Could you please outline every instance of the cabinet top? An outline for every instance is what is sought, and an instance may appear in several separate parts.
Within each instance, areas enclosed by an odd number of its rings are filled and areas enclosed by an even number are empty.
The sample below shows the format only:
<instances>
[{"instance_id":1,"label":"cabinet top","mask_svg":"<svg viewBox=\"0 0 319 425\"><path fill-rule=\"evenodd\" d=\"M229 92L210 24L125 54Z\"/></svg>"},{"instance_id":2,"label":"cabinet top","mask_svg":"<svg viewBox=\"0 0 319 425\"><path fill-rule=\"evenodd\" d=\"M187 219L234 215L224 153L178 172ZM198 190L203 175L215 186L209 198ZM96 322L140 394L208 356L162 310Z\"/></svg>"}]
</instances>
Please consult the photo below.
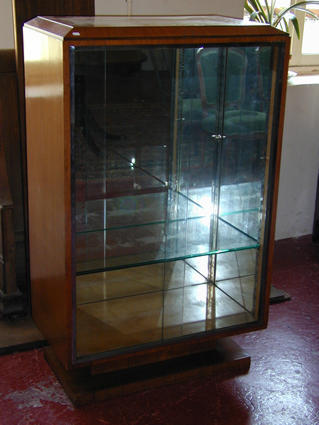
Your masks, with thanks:
<instances>
[{"instance_id":1,"label":"cabinet top","mask_svg":"<svg viewBox=\"0 0 319 425\"><path fill-rule=\"evenodd\" d=\"M205 16L132 16L128 17L124 16L56 17L37 17L26 23L25 27L40 31L67 40L74 40L112 38L151 37L161 37L210 36L216 37L243 36L287 36L289 35L268 25L251 22L240 19L219 16L207 15Z\"/></svg>"}]
</instances>

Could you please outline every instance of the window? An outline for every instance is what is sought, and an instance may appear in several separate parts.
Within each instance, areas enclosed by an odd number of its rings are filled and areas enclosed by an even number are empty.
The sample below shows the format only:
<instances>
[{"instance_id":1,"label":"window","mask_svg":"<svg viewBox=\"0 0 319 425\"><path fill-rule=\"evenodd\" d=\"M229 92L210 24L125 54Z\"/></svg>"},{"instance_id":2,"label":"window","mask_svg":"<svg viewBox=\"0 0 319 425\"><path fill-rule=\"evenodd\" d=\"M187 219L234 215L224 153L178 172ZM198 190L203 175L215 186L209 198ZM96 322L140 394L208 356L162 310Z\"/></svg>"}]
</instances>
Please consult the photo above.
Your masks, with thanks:
<instances>
[{"instance_id":1,"label":"window","mask_svg":"<svg viewBox=\"0 0 319 425\"><path fill-rule=\"evenodd\" d=\"M290 66L294 67L319 66L319 20L312 16L308 15L301 11L293 10L293 12L296 16L298 20L300 29L300 38L299 40L293 28L292 22L290 25L290 33L292 37L291 44L291 52L292 56L290 62ZM275 12L278 13L281 8L286 8L296 3L301 0L275 0L276 7ZM311 4L306 7L319 18L319 4ZM260 0L261 5L266 8L266 4L265 0ZM285 30L284 24L280 29ZM271 0L268 0L268 4L271 4Z\"/></svg>"},{"instance_id":2,"label":"window","mask_svg":"<svg viewBox=\"0 0 319 425\"><path fill-rule=\"evenodd\" d=\"M319 65L319 20L302 12L296 12L296 16L297 16L299 20L300 30L300 38L299 41L295 34L293 34L292 43L292 54L291 65L296 66ZM309 5L306 7L319 17L319 5Z\"/></svg>"}]
</instances>

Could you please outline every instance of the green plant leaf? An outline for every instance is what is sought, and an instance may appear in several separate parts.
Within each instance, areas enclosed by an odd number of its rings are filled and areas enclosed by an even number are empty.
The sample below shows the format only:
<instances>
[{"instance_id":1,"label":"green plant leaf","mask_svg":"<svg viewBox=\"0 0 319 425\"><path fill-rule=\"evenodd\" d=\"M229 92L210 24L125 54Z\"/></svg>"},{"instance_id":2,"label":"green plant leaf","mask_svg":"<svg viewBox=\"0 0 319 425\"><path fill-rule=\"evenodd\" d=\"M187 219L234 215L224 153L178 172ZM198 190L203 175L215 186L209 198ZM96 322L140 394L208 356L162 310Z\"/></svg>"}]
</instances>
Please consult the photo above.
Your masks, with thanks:
<instances>
[{"instance_id":1,"label":"green plant leaf","mask_svg":"<svg viewBox=\"0 0 319 425\"><path fill-rule=\"evenodd\" d=\"M283 22L285 29L286 32L289 32L289 25L286 18L284 16L281 21L282 22Z\"/></svg>"},{"instance_id":2,"label":"green plant leaf","mask_svg":"<svg viewBox=\"0 0 319 425\"><path fill-rule=\"evenodd\" d=\"M271 7L271 22L273 22L275 12L275 8L276 0L272 0Z\"/></svg>"},{"instance_id":3,"label":"green plant leaf","mask_svg":"<svg viewBox=\"0 0 319 425\"><path fill-rule=\"evenodd\" d=\"M249 14L250 15L254 12L252 8L250 7L248 2L246 0L244 7L245 9Z\"/></svg>"},{"instance_id":4,"label":"green plant leaf","mask_svg":"<svg viewBox=\"0 0 319 425\"><path fill-rule=\"evenodd\" d=\"M268 0L265 0L265 4L268 16L268 21L271 22L271 10L268 3Z\"/></svg>"},{"instance_id":5,"label":"green plant leaf","mask_svg":"<svg viewBox=\"0 0 319 425\"><path fill-rule=\"evenodd\" d=\"M252 7L254 11L257 11L258 13L259 9L259 8L256 2L256 0L247 0L246 3Z\"/></svg>"},{"instance_id":6,"label":"green plant leaf","mask_svg":"<svg viewBox=\"0 0 319 425\"><path fill-rule=\"evenodd\" d=\"M250 16L250 20L262 23L267 23L275 27L279 27L289 33L289 22L291 22L298 39L300 38L300 31L298 19L293 12L298 10L316 19L319 19L317 15L305 7L309 4L319 5L319 0L310 0L298 1L294 4L280 10L276 16L275 12L276 0L269 0L265 0L265 6L262 6L260 0L246 0L244 8L245 7Z\"/></svg>"},{"instance_id":7,"label":"green plant leaf","mask_svg":"<svg viewBox=\"0 0 319 425\"><path fill-rule=\"evenodd\" d=\"M253 11L251 15L250 14L250 19L248 20L252 21L255 21L262 22L260 18L260 16L259 12Z\"/></svg>"},{"instance_id":8,"label":"green plant leaf","mask_svg":"<svg viewBox=\"0 0 319 425\"><path fill-rule=\"evenodd\" d=\"M276 19L273 23L273 27L277 27L282 18L290 12L295 9L296 10L301 10L306 13L310 15L313 15L313 13L307 9L301 6L306 6L310 4L315 4L319 5L319 1L300 1L286 8L279 12Z\"/></svg>"},{"instance_id":9,"label":"green plant leaf","mask_svg":"<svg viewBox=\"0 0 319 425\"><path fill-rule=\"evenodd\" d=\"M294 9L301 11L302 11L306 14L311 16L318 20L319 19L317 15L308 9L306 9L301 7L297 7Z\"/></svg>"},{"instance_id":10,"label":"green plant leaf","mask_svg":"<svg viewBox=\"0 0 319 425\"><path fill-rule=\"evenodd\" d=\"M259 0L255 0L257 5L258 5L259 13L260 11L260 16L262 16L264 24L265 23L272 23L269 20L269 16L266 15L264 8L261 4Z\"/></svg>"},{"instance_id":11,"label":"green plant leaf","mask_svg":"<svg viewBox=\"0 0 319 425\"><path fill-rule=\"evenodd\" d=\"M298 39L300 39L300 33L299 24L298 20L294 14L290 19L292 23L296 33Z\"/></svg>"},{"instance_id":12,"label":"green plant leaf","mask_svg":"<svg viewBox=\"0 0 319 425\"><path fill-rule=\"evenodd\" d=\"M248 10L246 6L247 4L248 8L250 6L253 10L254 11L258 13L258 19L254 18L253 20L258 20L259 22L266 23L270 23L268 18L263 7L262 6L259 0L246 0L246 4L245 6L246 10Z\"/></svg>"}]
</instances>

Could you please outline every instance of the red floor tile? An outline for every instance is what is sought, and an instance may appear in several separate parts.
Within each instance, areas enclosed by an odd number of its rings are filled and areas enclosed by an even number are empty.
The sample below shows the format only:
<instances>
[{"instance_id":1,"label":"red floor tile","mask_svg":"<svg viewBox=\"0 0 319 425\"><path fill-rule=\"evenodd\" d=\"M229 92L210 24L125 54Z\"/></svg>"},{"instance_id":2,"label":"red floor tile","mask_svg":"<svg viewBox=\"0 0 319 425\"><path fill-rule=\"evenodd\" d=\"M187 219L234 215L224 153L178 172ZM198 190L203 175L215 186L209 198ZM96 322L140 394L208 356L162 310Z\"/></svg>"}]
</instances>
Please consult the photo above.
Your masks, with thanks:
<instances>
[{"instance_id":1,"label":"red floor tile","mask_svg":"<svg viewBox=\"0 0 319 425\"><path fill-rule=\"evenodd\" d=\"M291 295L292 300L270 306L269 326L266 330L236 337L236 341L251 355L252 363L249 374L226 382L216 383L212 377L188 381L183 384L166 387L90 405L82 408L74 408L44 360L42 349L0 357L0 425L129 425L298 425L319 425L319 247L312 246L308 237L299 240L281 241L277 244L273 282L275 286L284 290Z\"/></svg>"}]
</instances>

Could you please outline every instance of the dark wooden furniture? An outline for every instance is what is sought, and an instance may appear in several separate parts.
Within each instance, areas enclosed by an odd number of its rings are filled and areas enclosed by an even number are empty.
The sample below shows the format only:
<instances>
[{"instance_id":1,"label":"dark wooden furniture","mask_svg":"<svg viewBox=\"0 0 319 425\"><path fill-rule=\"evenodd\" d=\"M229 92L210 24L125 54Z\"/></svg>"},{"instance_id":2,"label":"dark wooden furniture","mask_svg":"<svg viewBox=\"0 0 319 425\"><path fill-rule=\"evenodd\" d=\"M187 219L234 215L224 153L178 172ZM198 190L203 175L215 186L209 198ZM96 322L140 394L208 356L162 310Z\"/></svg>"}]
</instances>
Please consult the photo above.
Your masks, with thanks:
<instances>
[{"instance_id":1,"label":"dark wooden furniture","mask_svg":"<svg viewBox=\"0 0 319 425\"><path fill-rule=\"evenodd\" d=\"M4 315L21 314L25 309L26 302L25 259L23 206L22 180L20 164L21 158L19 130L18 102L14 50L0 50L0 57L0 163L0 233L1 258L0 297L0 312Z\"/></svg>"},{"instance_id":2,"label":"dark wooden furniture","mask_svg":"<svg viewBox=\"0 0 319 425\"><path fill-rule=\"evenodd\" d=\"M23 303L22 294L17 287L16 274L15 244L14 225L14 211L13 206L6 169L6 164L3 146L0 146L0 231L0 312L1 316L5 316L20 313L23 311Z\"/></svg>"},{"instance_id":3,"label":"dark wooden furniture","mask_svg":"<svg viewBox=\"0 0 319 425\"><path fill-rule=\"evenodd\" d=\"M24 31L28 160L30 256L33 318L51 345L48 359L75 402L82 402L123 389L143 387L143 381L158 382L165 366L175 378L179 364L189 377L190 360L195 370L217 370L208 364L219 359L219 367L232 369L239 358L238 373L248 371L249 361L237 352L233 357L218 355L220 338L264 328L267 323L282 131L290 37L269 26L245 24L239 20L216 17L89 17L70 18L38 17L26 24ZM209 110L203 111L199 78L205 82L205 96L209 98ZM240 101L228 102L240 80L244 86ZM83 376L89 385L78 394L72 384ZM228 57L231 49L233 57L244 57L245 66L236 67ZM200 55L201 77L195 59L202 50L214 55ZM145 58L132 68L132 56ZM106 380L109 390L102 392L101 381Z\"/></svg>"}]
</instances>

